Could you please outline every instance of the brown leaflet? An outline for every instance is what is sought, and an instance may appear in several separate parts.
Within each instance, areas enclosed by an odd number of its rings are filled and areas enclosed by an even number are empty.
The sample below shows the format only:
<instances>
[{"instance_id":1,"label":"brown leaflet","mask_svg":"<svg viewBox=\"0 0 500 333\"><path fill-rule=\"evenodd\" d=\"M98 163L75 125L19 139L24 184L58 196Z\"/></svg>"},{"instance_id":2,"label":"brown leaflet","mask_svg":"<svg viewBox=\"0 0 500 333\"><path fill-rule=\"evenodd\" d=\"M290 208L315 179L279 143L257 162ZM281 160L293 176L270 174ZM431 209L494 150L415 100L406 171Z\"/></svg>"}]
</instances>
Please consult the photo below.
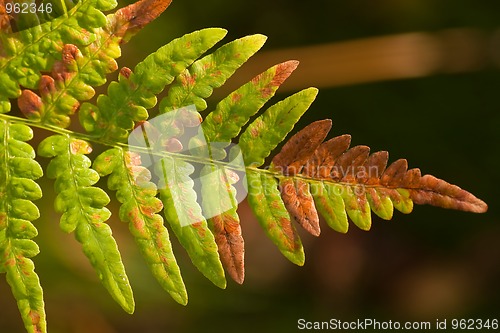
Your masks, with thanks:
<instances>
[{"instance_id":1,"label":"brown leaflet","mask_svg":"<svg viewBox=\"0 0 500 333\"><path fill-rule=\"evenodd\" d=\"M410 199L416 204L428 204L444 208L454 209L479 213L487 212L487 206L484 202L468 192L454 185L430 175L421 176L421 171L417 168L407 170L408 166L406 159L400 159L391 164L384 172L380 180L380 185L379 192L385 193L390 196L395 205L403 202L406 200L399 191L404 190L408 191Z\"/></svg>"},{"instance_id":2,"label":"brown leaflet","mask_svg":"<svg viewBox=\"0 0 500 333\"><path fill-rule=\"evenodd\" d=\"M366 146L355 146L347 151L339 157L334 166L332 171L332 175L334 179L339 179L343 182L352 183L356 182L358 177L357 175L361 173L360 171L363 167L365 162L369 155L370 148Z\"/></svg>"},{"instance_id":3,"label":"brown leaflet","mask_svg":"<svg viewBox=\"0 0 500 333\"><path fill-rule=\"evenodd\" d=\"M334 164L338 157L342 155L349 147L351 140L351 135L342 135L331 139L321 144L314 154L309 160L303 170L303 173L308 176L316 178L330 178L331 171Z\"/></svg>"},{"instance_id":4,"label":"brown leaflet","mask_svg":"<svg viewBox=\"0 0 500 333\"><path fill-rule=\"evenodd\" d=\"M428 204L449 209L455 209L464 211L468 211L476 213L482 213L487 211L488 207L484 202L468 192L455 185L450 184L445 181L430 175L421 176L419 187L410 191L410 195L416 204Z\"/></svg>"},{"instance_id":5,"label":"brown leaflet","mask_svg":"<svg viewBox=\"0 0 500 333\"><path fill-rule=\"evenodd\" d=\"M319 236L320 232L319 217L309 188L309 184L303 180L299 179L294 180L293 178L283 178L279 185L282 198L285 206L297 223L299 223L306 231L315 236Z\"/></svg>"},{"instance_id":6,"label":"brown leaflet","mask_svg":"<svg viewBox=\"0 0 500 333\"><path fill-rule=\"evenodd\" d=\"M84 57L76 45L70 44L65 44L62 50L62 63L65 67L59 71L53 70L53 75L55 78L57 74L61 74L64 75L70 72L71 72L75 71L71 68L75 66L76 66L76 59ZM55 65L54 68L56 68Z\"/></svg>"},{"instance_id":7,"label":"brown leaflet","mask_svg":"<svg viewBox=\"0 0 500 333\"><path fill-rule=\"evenodd\" d=\"M401 187L402 183L407 171L408 165L407 161L404 159L399 159L391 164L384 172L382 175L380 183L382 185L390 187Z\"/></svg>"},{"instance_id":8,"label":"brown leaflet","mask_svg":"<svg viewBox=\"0 0 500 333\"><path fill-rule=\"evenodd\" d=\"M309 125L290 138L285 144L280 152L273 158L272 163L275 169L281 170L284 175L293 175L299 173L302 168L317 149L325 138L332 126L332 122L329 118L325 120L317 121Z\"/></svg>"},{"instance_id":9,"label":"brown leaflet","mask_svg":"<svg viewBox=\"0 0 500 333\"><path fill-rule=\"evenodd\" d=\"M37 94L30 90L23 90L20 96L17 101L20 111L29 119L40 119L40 111L43 103L41 98Z\"/></svg>"},{"instance_id":10,"label":"brown leaflet","mask_svg":"<svg viewBox=\"0 0 500 333\"><path fill-rule=\"evenodd\" d=\"M120 70L119 74L123 77L123 78L128 80L130 77L132 73L132 70L130 68L126 67L122 67Z\"/></svg>"},{"instance_id":11,"label":"brown leaflet","mask_svg":"<svg viewBox=\"0 0 500 333\"><path fill-rule=\"evenodd\" d=\"M115 14L115 20L114 24L115 26L113 30L116 36L123 37L121 43L125 43L134 35L145 26L158 17L170 4L173 0L141 0L118 10Z\"/></svg>"},{"instance_id":12,"label":"brown leaflet","mask_svg":"<svg viewBox=\"0 0 500 333\"><path fill-rule=\"evenodd\" d=\"M402 184L404 184L404 187L410 189L419 187L421 182L421 174L420 169L416 168L414 168L407 171L402 180Z\"/></svg>"},{"instance_id":13,"label":"brown leaflet","mask_svg":"<svg viewBox=\"0 0 500 333\"><path fill-rule=\"evenodd\" d=\"M388 151L380 151L372 154L368 157L364 165L365 173L366 171L365 177L360 177L359 182L363 184L370 185L379 184L380 178L384 172L388 161Z\"/></svg>"},{"instance_id":14,"label":"brown leaflet","mask_svg":"<svg viewBox=\"0 0 500 333\"><path fill-rule=\"evenodd\" d=\"M74 76L76 71L78 71L76 60L83 57L81 52L76 45L70 44L65 44L62 49L62 60L54 63L51 73L52 78L56 81L69 81L73 75ZM42 90L43 83L40 82L40 90Z\"/></svg>"},{"instance_id":15,"label":"brown leaflet","mask_svg":"<svg viewBox=\"0 0 500 333\"><path fill-rule=\"evenodd\" d=\"M52 94L56 92L55 82L53 78L50 76L46 75L42 75L40 81L39 86L39 90L42 97L46 95Z\"/></svg>"},{"instance_id":16,"label":"brown leaflet","mask_svg":"<svg viewBox=\"0 0 500 333\"><path fill-rule=\"evenodd\" d=\"M12 33L12 28L10 23L10 19L11 17L7 13L5 8L5 4L4 0L0 0L0 32L3 33L7 34Z\"/></svg>"},{"instance_id":17,"label":"brown leaflet","mask_svg":"<svg viewBox=\"0 0 500 333\"><path fill-rule=\"evenodd\" d=\"M243 283L245 274L244 267L244 241L241 230L241 226L238 220L228 212L224 213L209 219L212 225L211 228L214 234L215 240L217 244L220 257L222 263L233 280L239 284Z\"/></svg>"},{"instance_id":18,"label":"brown leaflet","mask_svg":"<svg viewBox=\"0 0 500 333\"><path fill-rule=\"evenodd\" d=\"M342 135L329 140L321 145L319 151L324 151L325 157L324 163L329 164L333 166L336 160L349 148L351 141L351 135Z\"/></svg>"}]
</instances>

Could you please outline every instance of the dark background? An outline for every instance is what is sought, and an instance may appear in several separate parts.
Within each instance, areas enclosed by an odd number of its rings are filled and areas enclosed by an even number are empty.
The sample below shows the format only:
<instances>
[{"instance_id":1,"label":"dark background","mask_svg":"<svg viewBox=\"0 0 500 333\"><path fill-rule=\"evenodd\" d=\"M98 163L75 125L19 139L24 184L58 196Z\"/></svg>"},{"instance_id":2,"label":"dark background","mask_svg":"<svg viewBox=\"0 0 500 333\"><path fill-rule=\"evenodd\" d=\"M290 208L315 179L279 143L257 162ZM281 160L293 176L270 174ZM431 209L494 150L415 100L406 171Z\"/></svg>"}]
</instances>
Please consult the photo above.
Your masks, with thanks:
<instances>
[{"instance_id":1,"label":"dark background","mask_svg":"<svg viewBox=\"0 0 500 333\"><path fill-rule=\"evenodd\" d=\"M465 42L465 50L479 51L481 61L463 69L447 70L446 64L420 77L355 84L323 83L318 98L298 128L318 119L333 118L332 135L352 134L354 144L367 144L375 150L389 150L391 161L407 157L409 165L467 189L488 203L489 212L479 215L418 205L410 215L395 213L392 221L383 221L374 216L372 230L364 233L352 225L347 235L335 233L324 225L320 238L303 235L307 263L301 268L289 263L264 235L245 203L239 208L246 242L246 281L241 287L230 281L226 290L219 290L197 272L178 244L174 244L190 299L186 307L178 306L155 282L137 251L124 223L111 220L136 296L136 314L130 316L121 311L104 290L71 235L65 235L57 227L59 217L52 209L52 184L46 180L44 198L39 203L43 217L35 222L40 234L37 239L42 251L34 260L44 288L50 333L173 332L289 332L297 330L297 320L326 321L335 318L344 321L368 318L397 321L431 321L456 318L500 318L500 247L499 176L500 68L500 2L463 0L304 1L227 1L175 0L163 15L124 47L120 65L131 67L147 55L174 38L200 28L218 26L229 30L226 41L256 32L270 37L262 52L332 43L412 32L440 33L449 29L473 29L480 36L478 44ZM23 332L22 323L6 282L3 278L0 282L0 332ZM306 75L303 86L314 85L316 77ZM240 75L250 77L259 73L244 71ZM454 52L456 59L461 59L462 52ZM293 92L287 90L278 100Z\"/></svg>"}]
</instances>

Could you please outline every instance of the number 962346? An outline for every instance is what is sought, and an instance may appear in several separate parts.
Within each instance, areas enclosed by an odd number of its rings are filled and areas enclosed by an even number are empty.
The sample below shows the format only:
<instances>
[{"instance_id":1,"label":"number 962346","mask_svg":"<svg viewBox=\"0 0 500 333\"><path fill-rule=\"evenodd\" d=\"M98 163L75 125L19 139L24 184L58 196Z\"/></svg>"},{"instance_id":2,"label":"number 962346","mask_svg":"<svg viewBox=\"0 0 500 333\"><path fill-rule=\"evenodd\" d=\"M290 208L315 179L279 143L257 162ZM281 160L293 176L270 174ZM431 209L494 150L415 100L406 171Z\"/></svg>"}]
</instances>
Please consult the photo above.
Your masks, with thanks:
<instances>
[{"instance_id":1,"label":"number 962346","mask_svg":"<svg viewBox=\"0 0 500 333\"><path fill-rule=\"evenodd\" d=\"M452 329L469 330L496 330L499 328L499 324L498 319L454 319L451 321Z\"/></svg>"},{"instance_id":2,"label":"number 962346","mask_svg":"<svg viewBox=\"0 0 500 333\"><path fill-rule=\"evenodd\" d=\"M33 2L31 3L18 3L7 2L5 5L5 12L8 14L26 14L30 13L34 14L39 13L48 13L48 14L52 13L52 3L45 3L37 4Z\"/></svg>"}]
</instances>

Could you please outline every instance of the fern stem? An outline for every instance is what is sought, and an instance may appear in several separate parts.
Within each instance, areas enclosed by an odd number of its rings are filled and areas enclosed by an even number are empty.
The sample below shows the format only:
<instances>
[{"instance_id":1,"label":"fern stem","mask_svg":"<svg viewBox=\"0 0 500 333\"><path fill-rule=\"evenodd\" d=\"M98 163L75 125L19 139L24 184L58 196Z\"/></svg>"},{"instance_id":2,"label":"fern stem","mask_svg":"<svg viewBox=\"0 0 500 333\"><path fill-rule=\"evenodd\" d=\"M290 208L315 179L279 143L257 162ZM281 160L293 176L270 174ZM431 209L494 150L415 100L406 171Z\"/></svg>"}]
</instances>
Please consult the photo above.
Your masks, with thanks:
<instances>
[{"instance_id":1,"label":"fern stem","mask_svg":"<svg viewBox=\"0 0 500 333\"><path fill-rule=\"evenodd\" d=\"M200 157L165 151L166 152L153 152L149 149L142 147L129 145L125 143L114 142L96 136L65 129L50 125L40 123L39 121L21 118L4 114L0 114L0 118L11 123L17 123L39 128L44 130L78 139L113 148L118 148L138 153L146 153L160 158L169 157L180 159L184 161L206 165L213 165L236 171L241 171L245 172L249 170L263 174L271 175L278 179L286 177L278 171L267 169L256 168L251 166L240 167L236 166L232 163L222 161L210 160ZM335 181L321 180L326 183L332 183L343 186L354 186L357 184ZM295 174L294 178L306 180L318 180L305 175ZM363 185L367 188L376 188L381 186L375 185ZM384 186L387 188L401 188L396 186L392 187ZM404 188L410 190L414 188Z\"/></svg>"},{"instance_id":2,"label":"fern stem","mask_svg":"<svg viewBox=\"0 0 500 333\"><path fill-rule=\"evenodd\" d=\"M0 160L1 165L3 166L0 166L1 169L7 170L5 174L5 179L4 184L1 184L0 187L1 192L0 193L5 193L7 184L9 184L10 180L10 173L8 172L8 161L9 159L8 152L6 149L6 152L4 156L4 159ZM8 129L7 131L8 125L12 122L8 119L6 119L2 121L4 121L6 130L5 129L5 133L3 137L3 144L2 142L3 147L8 147L8 134L9 136ZM4 212L8 212L7 211L8 206L7 201L0 201L3 205L3 207L0 207L0 211Z\"/></svg>"}]
</instances>

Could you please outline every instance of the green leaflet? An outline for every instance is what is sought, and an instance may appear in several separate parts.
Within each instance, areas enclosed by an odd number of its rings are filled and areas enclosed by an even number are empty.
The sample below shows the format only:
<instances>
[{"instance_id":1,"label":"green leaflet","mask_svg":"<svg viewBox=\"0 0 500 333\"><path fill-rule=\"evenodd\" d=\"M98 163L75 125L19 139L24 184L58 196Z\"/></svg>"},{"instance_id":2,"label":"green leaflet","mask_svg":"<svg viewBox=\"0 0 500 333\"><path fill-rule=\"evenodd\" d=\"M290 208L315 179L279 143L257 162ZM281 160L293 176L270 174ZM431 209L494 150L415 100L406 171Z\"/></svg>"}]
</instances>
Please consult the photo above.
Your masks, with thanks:
<instances>
[{"instance_id":1,"label":"green leaflet","mask_svg":"<svg viewBox=\"0 0 500 333\"><path fill-rule=\"evenodd\" d=\"M298 61L289 61L272 67L245 84L218 103L216 109L207 115L202 124L207 141L212 142L229 142L239 134L242 128L249 120L252 116L256 114L267 101L272 98L279 87L298 66Z\"/></svg>"},{"instance_id":2,"label":"green leaflet","mask_svg":"<svg viewBox=\"0 0 500 333\"><path fill-rule=\"evenodd\" d=\"M43 172L40 166L34 159L35 153L32 147L24 141L30 140L33 136L33 132L28 126L20 124L12 124L7 121L0 120L0 272L5 272L8 283L16 300L25 326L28 332L37 333L46 332L46 318L42 290L39 279L34 270L34 265L30 258L38 254L39 250L37 244L32 240L37 234L37 230L31 222L39 218L39 210L31 201L42 198L42 192L40 188L34 181L42 176Z\"/></svg>"},{"instance_id":3,"label":"green leaflet","mask_svg":"<svg viewBox=\"0 0 500 333\"><path fill-rule=\"evenodd\" d=\"M55 201L55 207L56 211L63 213L60 223L61 229L67 232L75 231L75 237L82 245L83 250L97 273L99 278L111 295L128 314L134 312L134 301L132 291L115 241L110 228L106 223L111 214L104 206L109 203L109 198L103 190L93 186L99 179L98 173L90 168L91 162L84 154L90 153L91 147L87 142L61 135L54 135L43 140L38 147L39 155L52 158L47 169L47 177L56 179L55 188L58 194Z\"/></svg>"},{"instance_id":4,"label":"green leaflet","mask_svg":"<svg viewBox=\"0 0 500 333\"><path fill-rule=\"evenodd\" d=\"M5 269L8 283L10 286L14 295L26 329L29 333L47 332L46 325L46 316L44 308L43 293L38 276L34 270L34 265L31 260L24 256L23 250L15 247L18 244L12 244L11 246L7 246L4 251L6 252L5 261Z\"/></svg>"},{"instance_id":5,"label":"green leaflet","mask_svg":"<svg viewBox=\"0 0 500 333\"><path fill-rule=\"evenodd\" d=\"M106 151L97 157L94 163L94 169L102 176L109 175L108 182L109 189L117 191L117 198L122 204L120 208L120 220L129 223L129 228L152 273L160 284L172 297L178 303L186 305L188 298L181 274L173 253L167 228L163 224L163 219L158 213L163 207L161 201L156 198L157 188L150 180L151 176L148 170L140 165L140 156L125 151L119 148L114 148Z\"/></svg>"},{"instance_id":6,"label":"green leaflet","mask_svg":"<svg viewBox=\"0 0 500 333\"><path fill-rule=\"evenodd\" d=\"M251 35L228 43L218 49L213 53L208 55L192 64L190 68L186 70L177 77L176 81L169 89L168 95L160 102L159 111L163 113L193 104L195 105L198 111L206 110L207 106L205 99L212 95L213 89L222 86L229 77L244 63L263 46L267 38L262 35Z\"/></svg>"},{"instance_id":7,"label":"green leaflet","mask_svg":"<svg viewBox=\"0 0 500 333\"><path fill-rule=\"evenodd\" d=\"M413 202L407 189L380 189L379 191L384 192L382 193L387 193L393 203L394 207L401 212L405 214L411 213L413 209Z\"/></svg>"},{"instance_id":8,"label":"green leaflet","mask_svg":"<svg viewBox=\"0 0 500 333\"><path fill-rule=\"evenodd\" d=\"M283 141L286 136L293 128L295 124L310 106L314 100L318 92L317 88L309 88L299 92L272 106L247 127L244 133L240 136L239 143L246 165L257 167L262 165L265 159L278 144Z\"/></svg>"},{"instance_id":9,"label":"green leaflet","mask_svg":"<svg viewBox=\"0 0 500 333\"><path fill-rule=\"evenodd\" d=\"M99 95L96 106L89 103L83 104L79 112L80 122L89 133L94 134L107 140L120 141L126 141L128 135L134 126L134 122L142 121L148 118L147 110L156 105L156 96L195 60L224 37L227 30L213 28L197 31L174 40L147 57L144 61L138 64L133 72L127 72L125 76L121 74L118 82L112 82L108 89L108 95Z\"/></svg>"},{"instance_id":10,"label":"green leaflet","mask_svg":"<svg viewBox=\"0 0 500 333\"><path fill-rule=\"evenodd\" d=\"M10 103L7 98L17 98L21 93L19 85L31 89L36 89L41 76L40 71L49 71L55 60L60 59L60 44L88 45L94 41L96 37L92 32L94 28L99 28L106 24L105 16L101 11L113 9L116 5L116 0L81 0L69 11L67 16L61 16L43 24L12 34L0 34L0 47L5 55L0 58L0 113L10 112Z\"/></svg>"},{"instance_id":11,"label":"green leaflet","mask_svg":"<svg viewBox=\"0 0 500 333\"><path fill-rule=\"evenodd\" d=\"M382 191L377 190L376 188L366 187L366 196L368 200L370 206L373 212L381 218L386 220L390 220L393 215L394 206L392 201L391 201L389 196Z\"/></svg>"},{"instance_id":12,"label":"green leaflet","mask_svg":"<svg viewBox=\"0 0 500 333\"><path fill-rule=\"evenodd\" d=\"M345 185L340 190L340 194L344 201L346 211L348 215L354 223L358 227L363 230L369 230L371 227L371 213L369 204L366 198L365 190L364 190L363 186L355 186Z\"/></svg>"},{"instance_id":13,"label":"green leaflet","mask_svg":"<svg viewBox=\"0 0 500 333\"><path fill-rule=\"evenodd\" d=\"M346 233L348 230L348 221L344 203L341 194L342 189L340 185L317 181L311 181L311 190L315 203L316 207L330 227L336 231L342 233Z\"/></svg>"},{"instance_id":14,"label":"green leaflet","mask_svg":"<svg viewBox=\"0 0 500 333\"><path fill-rule=\"evenodd\" d=\"M182 245L186 250L194 265L211 281L217 286L221 288L226 288L226 282L223 268L220 261L216 243L212 234L208 227L199 205L196 200L197 198L196 193L193 188L193 182L189 176L194 170L195 167L184 161L168 157L160 160L157 166L157 172L161 179L160 184L160 197L164 206L164 213L167 221Z\"/></svg>"},{"instance_id":15,"label":"green leaflet","mask_svg":"<svg viewBox=\"0 0 500 333\"><path fill-rule=\"evenodd\" d=\"M305 257L303 247L300 239L291 221L290 216L281 199L277 180L271 175L262 174L252 169L247 169L248 189L248 196L249 204L266 234L279 249L284 256L292 262L300 266L304 265Z\"/></svg>"}]
</instances>

